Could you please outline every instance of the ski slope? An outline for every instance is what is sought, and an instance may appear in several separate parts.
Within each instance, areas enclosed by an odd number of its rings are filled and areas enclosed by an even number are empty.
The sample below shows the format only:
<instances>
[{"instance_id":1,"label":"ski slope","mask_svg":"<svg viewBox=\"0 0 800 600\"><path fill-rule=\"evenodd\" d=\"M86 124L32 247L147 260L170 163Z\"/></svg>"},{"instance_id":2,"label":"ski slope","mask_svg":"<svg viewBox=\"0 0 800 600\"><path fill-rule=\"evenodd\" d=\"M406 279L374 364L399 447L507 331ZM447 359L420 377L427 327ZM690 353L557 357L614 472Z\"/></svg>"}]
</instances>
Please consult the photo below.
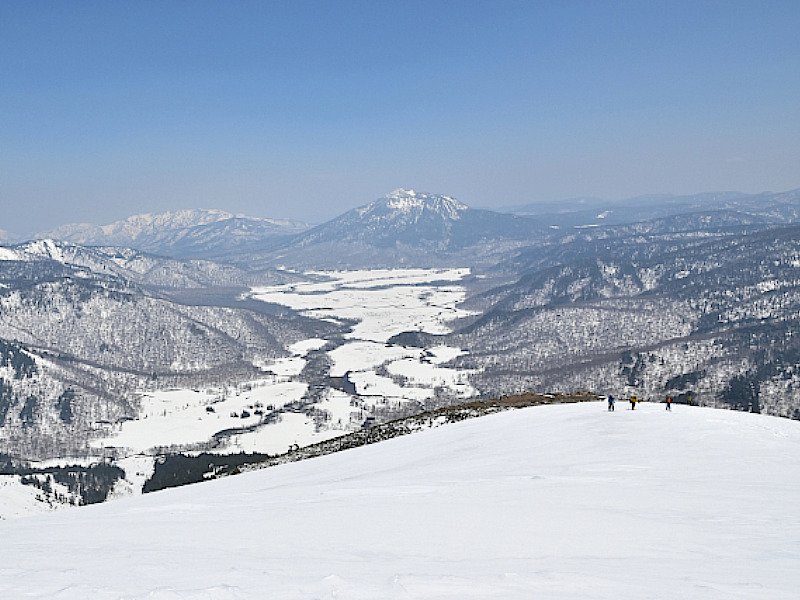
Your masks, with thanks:
<instances>
[{"instance_id":1,"label":"ski slope","mask_svg":"<svg viewBox=\"0 0 800 600\"><path fill-rule=\"evenodd\" d=\"M84 508L0 522L0 599L128 600L361 599L701 599L796 600L800 583L800 422L735 412L677 406L668 414L662 405L642 404L633 412L620 403L613 414L598 402L513 410L327 456L201 484Z\"/></svg>"}]
</instances>

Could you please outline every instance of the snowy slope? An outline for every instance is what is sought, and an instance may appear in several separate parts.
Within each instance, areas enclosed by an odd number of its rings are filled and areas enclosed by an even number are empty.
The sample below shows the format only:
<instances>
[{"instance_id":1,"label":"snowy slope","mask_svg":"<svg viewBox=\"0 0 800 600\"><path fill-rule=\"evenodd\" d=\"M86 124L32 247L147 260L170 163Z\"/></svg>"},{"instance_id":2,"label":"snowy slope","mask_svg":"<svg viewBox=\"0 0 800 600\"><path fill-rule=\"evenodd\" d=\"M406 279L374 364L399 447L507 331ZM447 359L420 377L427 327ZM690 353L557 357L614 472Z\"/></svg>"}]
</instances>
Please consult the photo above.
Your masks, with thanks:
<instances>
[{"instance_id":1,"label":"snowy slope","mask_svg":"<svg viewBox=\"0 0 800 600\"><path fill-rule=\"evenodd\" d=\"M527 408L506 412L320 458L164 492L37 517L0 522L0 598L117 599L414 599L648 598L780 600L796 598L800 583L800 422L749 414L678 406L669 414L658 404L609 413L598 403Z\"/></svg>"}]
</instances>

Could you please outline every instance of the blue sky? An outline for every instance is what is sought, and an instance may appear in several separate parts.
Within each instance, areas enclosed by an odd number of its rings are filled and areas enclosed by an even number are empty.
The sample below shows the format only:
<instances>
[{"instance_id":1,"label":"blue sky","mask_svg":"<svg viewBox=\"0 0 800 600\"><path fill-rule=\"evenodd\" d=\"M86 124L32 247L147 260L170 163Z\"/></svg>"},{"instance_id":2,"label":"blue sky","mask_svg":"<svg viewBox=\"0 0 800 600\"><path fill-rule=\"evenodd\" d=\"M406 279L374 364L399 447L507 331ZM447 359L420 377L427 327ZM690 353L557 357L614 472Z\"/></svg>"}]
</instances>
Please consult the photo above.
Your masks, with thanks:
<instances>
[{"instance_id":1,"label":"blue sky","mask_svg":"<svg viewBox=\"0 0 800 600\"><path fill-rule=\"evenodd\" d=\"M0 229L29 234L68 222L106 223L132 214L193 207L219 208L258 216L299 218L317 223L401 187L452 195L473 206L493 207L582 196L619 199L645 193L690 193L716 190L777 191L800 187L800 2L607 2L405 1L47 2L6 0L0 8Z\"/></svg>"}]
</instances>

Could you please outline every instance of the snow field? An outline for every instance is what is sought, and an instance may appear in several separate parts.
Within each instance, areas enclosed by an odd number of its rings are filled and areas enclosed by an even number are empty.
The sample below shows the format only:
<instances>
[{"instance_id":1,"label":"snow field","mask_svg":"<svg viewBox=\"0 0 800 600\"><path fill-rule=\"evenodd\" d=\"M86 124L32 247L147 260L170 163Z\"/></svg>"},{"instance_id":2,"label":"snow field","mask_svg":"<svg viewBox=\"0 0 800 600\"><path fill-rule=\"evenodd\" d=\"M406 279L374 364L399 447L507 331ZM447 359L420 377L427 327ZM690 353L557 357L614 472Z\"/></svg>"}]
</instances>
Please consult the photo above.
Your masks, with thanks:
<instances>
[{"instance_id":1,"label":"snow field","mask_svg":"<svg viewBox=\"0 0 800 600\"><path fill-rule=\"evenodd\" d=\"M404 377L412 383L417 385L436 386L447 386L459 391L461 395L465 397L476 393L468 381L468 374L473 371L440 368L433 364L407 359L390 362L387 366L387 370L393 375Z\"/></svg>"},{"instance_id":2,"label":"snow field","mask_svg":"<svg viewBox=\"0 0 800 600\"><path fill-rule=\"evenodd\" d=\"M457 282L470 273L468 269L397 269L314 273L327 279L321 282L298 283L253 289L253 298L286 305L312 316L358 321L347 337L351 340L327 353L331 361L330 376L341 377L348 373L359 394L378 395L415 401L432 397L435 386L451 387L458 397L468 397L476 393L467 380L470 371L459 371L438 366L462 354L460 349L441 346L430 349L387 346L385 342L398 333L414 330L436 333L448 332L447 321L470 314L455 307L464 298L465 292ZM374 371L384 365L390 374L405 378L406 382L402 385Z\"/></svg>"},{"instance_id":3,"label":"snow field","mask_svg":"<svg viewBox=\"0 0 800 600\"><path fill-rule=\"evenodd\" d=\"M373 397L402 400L423 401L433 397L433 390L429 388L401 386L389 377L379 375L372 371L363 371L350 374L350 380L355 386L357 392L366 403Z\"/></svg>"},{"instance_id":4,"label":"snow field","mask_svg":"<svg viewBox=\"0 0 800 600\"><path fill-rule=\"evenodd\" d=\"M277 422L261 427L255 431L231 436L226 452L240 451L281 454L294 446L303 447L346 434L363 422L363 418L358 419L358 411L351 406L351 396L337 390L328 390L323 401L315 406L319 410L326 411L331 417L324 428L318 426L314 419L302 413L282 413Z\"/></svg>"},{"instance_id":5,"label":"snow field","mask_svg":"<svg viewBox=\"0 0 800 600\"><path fill-rule=\"evenodd\" d=\"M208 442L213 435L221 430L257 424L261 417L253 411L256 405L278 407L299 400L307 391L307 384L294 381L281 381L274 378L267 378L238 386L235 391L215 389L197 390L181 389L159 391L145 394L141 396L142 410L139 419L123 422L111 436L94 442L95 447L111 446L128 449L131 453L143 453L157 447L167 447L171 445L190 445ZM250 412L250 417L242 418L242 411Z\"/></svg>"},{"instance_id":6,"label":"snow field","mask_svg":"<svg viewBox=\"0 0 800 600\"><path fill-rule=\"evenodd\" d=\"M267 302L283 304L317 318L352 319L359 321L348 338L384 342L392 336L404 331L419 330L431 333L441 333L449 331L444 322L470 313L456 309L455 305L466 297L463 288L456 283L469 273L469 269L399 269L316 273L331 279L321 282L307 282L255 288L250 292L253 298ZM454 285L443 286L438 282L453 281Z\"/></svg>"},{"instance_id":7,"label":"snow field","mask_svg":"<svg viewBox=\"0 0 800 600\"><path fill-rule=\"evenodd\" d=\"M0 598L113 599L340 599L581 599L790 600L800 588L800 464L800 422L676 405L670 414L659 403L608 413L603 403L585 403L508 411L310 460L134 498L39 517L0 522Z\"/></svg>"},{"instance_id":8,"label":"snow field","mask_svg":"<svg viewBox=\"0 0 800 600\"><path fill-rule=\"evenodd\" d=\"M397 346L388 346L384 343L372 341L360 341L346 343L329 352L328 355L332 362L329 373L333 377L342 377L347 372L369 371L378 367L389 361L402 358L413 357L417 358L421 356L423 351L418 348L405 348Z\"/></svg>"}]
</instances>

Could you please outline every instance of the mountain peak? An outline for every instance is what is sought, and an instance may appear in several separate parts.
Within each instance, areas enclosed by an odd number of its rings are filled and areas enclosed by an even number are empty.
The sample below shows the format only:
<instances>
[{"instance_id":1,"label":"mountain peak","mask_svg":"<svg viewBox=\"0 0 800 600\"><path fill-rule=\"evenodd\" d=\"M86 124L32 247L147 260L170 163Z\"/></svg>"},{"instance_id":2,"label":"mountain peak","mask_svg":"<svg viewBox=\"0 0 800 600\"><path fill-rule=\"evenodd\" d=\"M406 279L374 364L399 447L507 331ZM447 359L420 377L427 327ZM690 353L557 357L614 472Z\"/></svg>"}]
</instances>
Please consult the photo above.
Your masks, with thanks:
<instances>
[{"instance_id":1,"label":"mountain peak","mask_svg":"<svg viewBox=\"0 0 800 600\"><path fill-rule=\"evenodd\" d=\"M424 211L438 213L449 219L458 219L461 212L468 210L467 206L452 197L435 194L421 193L414 190L400 188L364 208L364 212L370 212L378 207L400 212L419 212Z\"/></svg>"},{"instance_id":2,"label":"mountain peak","mask_svg":"<svg viewBox=\"0 0 800 600\"><path fill-rule=\"evenodd\" d=\"M387 198L410 197L416 197L418 193L414 190L407 190L403 188L398 188L390 193L386 196Z\"/></svg>"}]
</instances>

